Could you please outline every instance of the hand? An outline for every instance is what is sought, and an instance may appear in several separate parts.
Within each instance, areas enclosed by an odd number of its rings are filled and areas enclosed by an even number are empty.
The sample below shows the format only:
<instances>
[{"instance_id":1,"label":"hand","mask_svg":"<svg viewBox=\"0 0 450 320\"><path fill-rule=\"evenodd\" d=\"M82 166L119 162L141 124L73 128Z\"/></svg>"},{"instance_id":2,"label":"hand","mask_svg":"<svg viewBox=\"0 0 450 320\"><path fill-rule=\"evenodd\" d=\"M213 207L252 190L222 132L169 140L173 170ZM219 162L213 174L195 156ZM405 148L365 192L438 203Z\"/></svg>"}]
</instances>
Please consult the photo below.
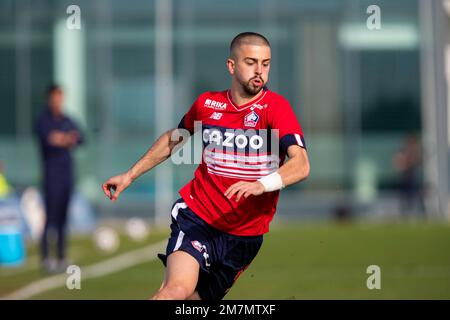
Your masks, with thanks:
<instances>
[{"instance_id":1,"label":"hand","mask_svg":"<svg viewBox=\"0 0 450 320\"><path fill-rule=\"evenodd\" d=\"M55 130L51 131L48 138L50 144L56 147L66 148L70 148L75 145L77 144L79 137L79 133L75 130L69 131L71 132L66 132L58 130Z\"/></svg>"},{"instance_id":2,"label":"hand","mask_svg":"<svg viewBox=\"0 0 450 320\"><path fill-rule=\"evenodd\" d=\"M79 132L75 130L71 130L67 135L68 135L68 140L70 145L76 145L80 137Z\"/></svg>"},{"instance_id":3,"label":"hand","mask_svg":"<svg viewBox=\"0 0 450 320\"><path fill-rule=\"evenodd\" d=\"M54 131L51 131L48 137L48 140L49 142L52 146L61 147L64 145L65 141L65 133L61 131L57 130L52 130Z\"/></svg>"},{"instance_id":4,"label":"hand","mask_svg":"<svg viewBox=\"0 0 450 320\"><path fill-rule=\"evenodd\" d=\"M106 196L112 201L116 201L118 198L121 192L125 190L132 182L132 180L128 172L120 175L109 178L104 184L103 182L102 188ZM113 189L114 193L113 195L112 191Z\"/></svg>"},{"instance_id":5,"label":"hand","mask_svg":"<svg viewBox=\"0 0 450 320\"><path fill-rule=\"evenodd\" d=\"M264 192L264 186L258 181L253 182L249 182L239 181L228 188L224 194L228 199L231 199L236 193L236 202L239 202L240 199L243 195L245 199L246 198L251 195L257 196L263 194Z\"/></svg>"}]
</instances>

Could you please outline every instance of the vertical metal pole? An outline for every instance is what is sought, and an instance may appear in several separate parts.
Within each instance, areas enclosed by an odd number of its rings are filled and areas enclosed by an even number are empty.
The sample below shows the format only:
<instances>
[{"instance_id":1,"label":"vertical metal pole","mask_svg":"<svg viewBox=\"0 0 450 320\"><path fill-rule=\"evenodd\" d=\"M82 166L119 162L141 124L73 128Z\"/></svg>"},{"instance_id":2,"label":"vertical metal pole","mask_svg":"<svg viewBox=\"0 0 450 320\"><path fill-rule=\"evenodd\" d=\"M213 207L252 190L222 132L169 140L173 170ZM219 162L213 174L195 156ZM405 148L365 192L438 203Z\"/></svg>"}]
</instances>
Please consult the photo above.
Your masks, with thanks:
<instances>
[{"instance_id":1,"label":"vertical metal pole","mask_svg":"<svg viewBox=\"0 0 450 320\"><path fill-rule=\"evenodd\" d=\"M100 142L97 154L97 162L96 167L102 178L107 177L117 169L112 167L110 158L117 152L114 145L115 133L114 120L112 114L113 73L112 66L112 12L111 3L107 0L100 0L95 2L96 16L95 43L96 41L95 52L95 59L96 79L98 84L96 98L96 104L99 116L98 123L100 130L98 140ZM110 215L114 214L118 210L116 205L109 204L105 207L100 207L105 211L100 214Z\"/></svg>"},{"instance_id":2,"label":"vertical metal pole","mask_svg":"<svg viewBox=\"0 0 450 320\"><path fill-rule=\"evenodd\" d=\"M442 28L443 40L445 48L444 58L445 62L446 90L445 94L447 98L446 101L447 106L446 111L447 115L446 119L447 135L447 160L446 164L449 165L450 155L450 0L443 0L442 3L446 13L446 15L442 15L443 24ZM447 208L447 220L450 220L450 203L448 203ZM448 177L447 182L447 187L449 187L450 181L450 177ZM447 189L447 200L449 197L449 192ZM449 169L447 166L447 172Z\"/></svg>"},{"instance_id":3,"label":"vertical metal pole","mask_svg":"<svg viewBox=\"0 0 450 320\"><path fill-rule=\"evenodd\" d=\"M30 135L32 126L31 111L31 100L32 88L31 79L32 75L31 62L31 14L29 1L20 1L16 3L15 14L16 27L15 48L15 82L16 112L15 116L16 124L16 135L17 149L15 147L18 165L25 168L28 166L25 145ZM24 170L19 170L16 174L17 181L25 182L26 178Z\"/></svg>"},{"instance_id":4,"label":"vertical metal pole","mask_svg":"<svg viewBox=\"0 0 450 320\"><path fill-rule=\"evenodd\" d=\"M446 141L445 91L444 60L444 53L442 27L442 20L443 10L441 1L435 1L419 0L419 7L421 35L421 59L422 117L424 156L424 183L427 188L426 197L426 207L427 213L430 217L435 216L442 217L448 215L448 149Z\"/></svg>"},{"instance_id":5,"label":"vertical metal pole","mask_svg":"<svg viewBox=\"0 0 450 320\"><path fill-rule=\"evenodd\" d=\"M16 131L18 139L23 139L26 135L30 133L31 113L31 65L30 44L31 46L30 23L31 16L30 7L31 5L28 1L16 2L15 14L16 12L16 45L15 49L16 55L16 69L15 67L16 79Z\"/></svg>"},{"instance_id":6,"label":"vertical metal pole","mask_svg":"<svg viewBox=\"0 0 450 320\"><path fill-rule=\"evenodd\" d=\"M56 22L54 26L53 42L54 62L54 78L57 83L62 85L65 90L65 94L66 98L65 107L66 112L77 120L78 123L85 127L86 123L85 94L85 77L84 32L85 26L82 24L81 30L68 30L65 19L61 19Z\"/></svg>"},{"instance_id":7,"label":"vertical metal pole","mask_svg":"<svg viewBox=\"0 0 450 320\"><path fill-rule=\"evenodd\" d=\"M280 35L276 32L273 34L269 34L270 30L274 30L274 28L277 24L277 5L275 1L268 0L264 0L260 6L259 19L259 27L262 31L262 34L267 37L271 45L271 53L272 57L271 64L271 69L269 81L269 86L272 90L277 91L279 90L279 82L280 66L279 61L281 61L281 57L279 55L279 44L280 40L278 38Z\"/></svg>"},{"instance_id":8,"label":"vertical metal pole","mask_svg":"<svg viewBox=\"0 0 450 320\"><path fill-rule=\"evenodd\" d=\"M435 33L436 39L436 44L435 48L436 52L436 70L435 74L437 86L436 88L437 102L437 133L439 177L439 195L440 213L439 217L450 217L449 206L449 172L448 168L449 164L449 150L447 147L447 141L446 137L448 124L447 119L447 109L446 107L447 97L445 75L445 47L447 31L448 31L446 21L447 18L445 14L443 0L439 1L433 1L433 7L435 18L435 25L436 29Z\"/></svg>"},{"instance_id":9,"label":"vertical metal pole","mask_svg":"<svg viewBox=\"0 0 450 320\"><path fill-rule=\"evenodd\" d=\"M358 183L354 165L357 161L361 146L362 135L361 130L361 104L360 53L357 49L347 48L344 54L344 102L345 100L344 111L345 118L344 127L344 167L345 177L344 177L346 193L345 198L345 203L353 204L346 199L354 199L353 194L357 193ZM359 16L357 3L351 0L347 0L344 4L345 12L345 21L350 24Z\"/></svg>"},{"instance_id":10,"label":"vertical metal pole","mask_svg":"<svg viewBox=\"0 0 450 320\"><path fill-rule=\"evenodd\" d=\"M172 0L156 0L155 5L155 66L156 70L155 79L156 90L155 97L155 117L154 121L156 134L159 135L174 126L173 121L173 96L174 92L173 79L173 50L172 27ZM168 160L157 168L155 172L155 224L158 226L165 226L168 224L170 215L170 207L173 200L173 172L172 163Z\"/></svg>"}]
</instances>

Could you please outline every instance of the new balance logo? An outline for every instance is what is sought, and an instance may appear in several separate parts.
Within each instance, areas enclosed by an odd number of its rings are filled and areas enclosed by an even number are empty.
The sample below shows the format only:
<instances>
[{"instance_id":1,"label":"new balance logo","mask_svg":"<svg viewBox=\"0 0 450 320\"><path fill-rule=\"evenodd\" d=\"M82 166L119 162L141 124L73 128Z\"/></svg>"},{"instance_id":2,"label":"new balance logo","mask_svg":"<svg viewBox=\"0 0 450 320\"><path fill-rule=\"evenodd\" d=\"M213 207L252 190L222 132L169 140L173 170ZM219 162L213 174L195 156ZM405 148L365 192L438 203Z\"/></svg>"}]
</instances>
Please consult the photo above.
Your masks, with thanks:
<instances>
[{"instance_id":1,"label":"new balance logo","mask_svg":"<svg viewBox=\"0 0 450 320\"><path fill-rule=\"evenodd\" d=\"M227 103L215 101L210 99L207 99L205 102L204 106L210 108L218 110L225 110L227 107Z\"/></svg>"},{"instance_id":2,"label":"new balance logo","mask_svg":"<svg viewBox=\"0 0 450 320\"><path fill-rule=\"evenodd\" d=\"M215 112L209 117L212 119L216 120L220 120L223 114L219 112Z\"/></svg>"}]
</instances>

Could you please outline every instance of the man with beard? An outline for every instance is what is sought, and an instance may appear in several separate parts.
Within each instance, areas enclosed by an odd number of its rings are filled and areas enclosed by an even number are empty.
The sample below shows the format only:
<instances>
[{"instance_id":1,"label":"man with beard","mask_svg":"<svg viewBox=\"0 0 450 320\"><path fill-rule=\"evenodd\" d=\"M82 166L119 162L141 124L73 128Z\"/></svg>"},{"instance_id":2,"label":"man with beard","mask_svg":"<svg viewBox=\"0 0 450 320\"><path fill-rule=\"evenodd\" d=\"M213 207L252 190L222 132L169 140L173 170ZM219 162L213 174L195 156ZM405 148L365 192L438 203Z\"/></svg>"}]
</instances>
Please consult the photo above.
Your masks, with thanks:
<instances>
[{"instance_id":1,"label":"man with beard","mask_svg":"<svg viewBox=\"0 0 450 320\"><path fill-rule=\"evenodd\" d=\"M269 232L269 224L275 213L280 189L305 179L309 174L309 162L305 147L302 130L288 101L280 95L266 88L269 74L271 55L270 44L264 36L250 31L237 35L231 42L227 67L232 79L230 89L220 92L206 92L200 95L179 123L178 128L172 129L163 134L139 161L127 172L109 179L102 186L106 195L113 201L137 178L169 157L174 147L181 142L178 138L183 130L192 135L194 131L194 121L200 121L204 148L202 162L197 169L192 180L180 190L181 198L173 205L171 213L172 217L171 232L165 255L158 255L166 267L165 275L162 285L152 299L193 299L216 300L222 299L242 272L248 267L261 247L264 233ZM290 159L284 164L286 155Z\"/></svg>"}]
</instances>

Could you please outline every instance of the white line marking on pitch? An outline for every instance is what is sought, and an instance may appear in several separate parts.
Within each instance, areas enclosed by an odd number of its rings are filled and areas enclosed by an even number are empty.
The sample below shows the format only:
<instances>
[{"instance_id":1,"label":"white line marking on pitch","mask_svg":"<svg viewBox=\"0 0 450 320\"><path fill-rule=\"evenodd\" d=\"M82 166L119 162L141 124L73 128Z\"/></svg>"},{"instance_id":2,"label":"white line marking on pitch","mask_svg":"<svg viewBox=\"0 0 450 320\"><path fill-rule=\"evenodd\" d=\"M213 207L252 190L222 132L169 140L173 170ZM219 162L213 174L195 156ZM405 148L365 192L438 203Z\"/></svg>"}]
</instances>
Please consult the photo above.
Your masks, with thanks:
<instances>
[{"instance_id":1,"label":"white line marking on pitch","mask_svg":"<svg viewBox=\"0 0 450 320\"><path fill-rule=\"evenodd\" d=\"M16 276L32 270L38 269L40 266L40 256L36 254L37 255L32 255L27 257L27 263L22 266L17 267L13 268L4 267L0 267L0 277L11 276ZM75 246L75 245L70 247L70 254L75 260L83 255L81 253L84 249L80 246Z\"/></svg>"},{"instance_id":2,"label":"white line marking on pitch","mask_svg":"<svg viewBox=\"0 0 450 320\"><path fill-rule=\"evenodd\" d=\"M168 240L164 240L155 244L150 245L143 248L134 250L117 256L88 266L82 267L82 280L93 278L100 277L123 270L148 261L156 260L158 254L165 246ZM22 300L27 299L33 296L56 288L65 286L67 277L68 275L64 273L33 282L21 288L6 296L0 298L0 299L17 300Z\"/></svg>"}]
</instances>

